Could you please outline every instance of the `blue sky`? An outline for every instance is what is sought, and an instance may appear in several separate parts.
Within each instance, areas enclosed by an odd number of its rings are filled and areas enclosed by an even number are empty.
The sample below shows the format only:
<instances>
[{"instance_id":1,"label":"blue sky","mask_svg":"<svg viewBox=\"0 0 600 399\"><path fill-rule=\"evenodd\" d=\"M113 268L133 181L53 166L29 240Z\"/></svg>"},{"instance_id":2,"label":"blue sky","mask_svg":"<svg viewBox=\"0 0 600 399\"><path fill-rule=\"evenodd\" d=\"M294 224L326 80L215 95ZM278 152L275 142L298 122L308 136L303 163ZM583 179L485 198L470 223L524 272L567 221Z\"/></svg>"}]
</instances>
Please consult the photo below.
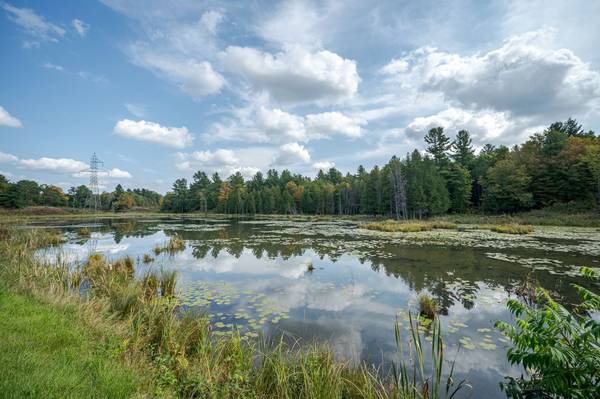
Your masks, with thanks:
<instances>
[{"instance_id":1,"label":"blue sky","mask_svg":"<svg viewBox=\"0 0 600 399\"><path fill-rule=\"evenodd\" d=\"M443 126L451 137L463 127L470 131L476 144L517 144L552 121L576 117L590 129L600 130L600 51L598 47L600 2L580 1L417 2L411 1L336 1L232 2L179 0L27 1L0 2L0 172L13 181L26 178L67 187L87 183L85 168L93 151L105 162L100 184L111 191L118 182L127 187L146 187L165 193L177 176L190 178L196 169L225 176L238 170L247 176L273 167L311 175L333 165L345 172L384 163L391 157L423 146L423 135L430 127Z\"/></svg>"}]
</instances>

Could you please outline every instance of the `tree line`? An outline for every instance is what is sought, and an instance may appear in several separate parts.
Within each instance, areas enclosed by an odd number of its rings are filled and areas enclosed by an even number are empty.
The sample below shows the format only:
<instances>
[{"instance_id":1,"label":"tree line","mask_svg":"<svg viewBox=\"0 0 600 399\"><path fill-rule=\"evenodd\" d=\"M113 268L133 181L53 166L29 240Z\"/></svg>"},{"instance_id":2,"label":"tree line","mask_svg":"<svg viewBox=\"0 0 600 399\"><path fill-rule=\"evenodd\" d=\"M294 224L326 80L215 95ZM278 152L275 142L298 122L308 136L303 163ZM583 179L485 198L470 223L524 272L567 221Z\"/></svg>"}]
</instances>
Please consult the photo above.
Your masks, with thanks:
<instances>
[{"instance_id":1,"label":"tree line","mask_svg":"<svg viewBox=\"0 0 600 399\"><path fill-rule=\"evenodd\" d=\"M224 179L216 172L209 177L204 171L197 171L190 182L183 178L174 181L171 191L164 196L147 189L125 190L118 184L114 192L103 192L100 196L101 209L119 211L139 207L157 208L169 212L215 212L240 215L265 214L364 215L388 215L398 219L419 218L446 213L459 213L475 210L490 212L516 212L563 203L580 203L593 207L595 203L600 206L600 139L592 130L586 131L574 118L563 122L555 122L542 132L533 135L524 143L513 147L485 145L479 152L475 151L468 131L460 130L452 141L442 127L433 128L425 135L426 153L415 150L401 159L395 156L383 167L375 166L369 171L360 165L355 173L342 174L338 169L320 170L314 179L284 170L280 172L274 169L257 173L248 181L238 172ZM92 192L85 186L73 187L65 194L59 187L43 185L27 180L11 183L0 175L0 206L16 208L33 205L66 206L81 208L88 207Z\"/></svg>"},{"instance_id":2,"label":"tree line","mask_svg":"<svg viewBox=\"0 0 600 399\"><path fill-rule=\"evenodd\" d=\"M562 203L577 202L593 204L596 200L600 205L600 139L591 130L586 132L576 120L570 119L564 122L555 122L542 132L532 136L522 145L513 147L486 145L479 153L475 152L469 132L461 129L452 141L441 127L432 128L425 136L426 154L415 150L403 159L394 156L384 167L375 166L369 171L360 165L356 173L344 175L335 168L318 172L315 180L283 169L281 173L272 168L265 174L258 172L248 181L238 172L223 180L216 172L210 177L203 171L196 172L190 184L186 179L177 179L162 201L162 210L172 212L200 211L233 214L270 214L389 215L398 219L419 218L450 212L459 213L474 209L492 212L515 212Z\"/></svg>"},{"instance_id":3,"label":"tree line","mask_svg":"<svg viewBox=\"0 0 600 399\"><path fill-rule=\"evenodd\" d=\"M0 207L16 209L35 206L67 207L80 209L93 208L94 200L91 190L85 185L72 187L65 193L62 188L54 185L40 184L31 180L22 180L13 183L0 174ZM99 197L100 209L118 211L131 209L135 207L152 208L159 208L161 204L163 195L147 189L129 189L125 190L119 183L113 192L102 192Z\"/></svg>"}]
</instances>

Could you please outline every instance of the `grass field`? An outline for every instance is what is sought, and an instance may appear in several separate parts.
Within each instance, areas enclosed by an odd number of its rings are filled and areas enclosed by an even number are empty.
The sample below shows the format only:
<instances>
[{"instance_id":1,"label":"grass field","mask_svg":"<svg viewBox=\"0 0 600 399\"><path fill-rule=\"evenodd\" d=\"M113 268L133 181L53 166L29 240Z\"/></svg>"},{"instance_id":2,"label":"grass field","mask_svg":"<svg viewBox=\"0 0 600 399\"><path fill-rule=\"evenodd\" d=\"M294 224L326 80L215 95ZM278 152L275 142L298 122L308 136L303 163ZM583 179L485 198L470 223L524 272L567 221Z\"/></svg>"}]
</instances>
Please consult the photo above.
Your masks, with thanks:
<instances>
[{"instance_id":1,"label":"grass field","mask_svg":"<svg viewBox=\"0 0 600 399\"><path fill-rule=\"evenodd\" d=\"M0 365L0 397L5 398L127 398L134 395L139 385L136 374L119 360L112 357L106 344L99 342L80 322L74 310L63 309L43 303L29 296L12 292L0 287Z\"/></svg>"}]
</instances>

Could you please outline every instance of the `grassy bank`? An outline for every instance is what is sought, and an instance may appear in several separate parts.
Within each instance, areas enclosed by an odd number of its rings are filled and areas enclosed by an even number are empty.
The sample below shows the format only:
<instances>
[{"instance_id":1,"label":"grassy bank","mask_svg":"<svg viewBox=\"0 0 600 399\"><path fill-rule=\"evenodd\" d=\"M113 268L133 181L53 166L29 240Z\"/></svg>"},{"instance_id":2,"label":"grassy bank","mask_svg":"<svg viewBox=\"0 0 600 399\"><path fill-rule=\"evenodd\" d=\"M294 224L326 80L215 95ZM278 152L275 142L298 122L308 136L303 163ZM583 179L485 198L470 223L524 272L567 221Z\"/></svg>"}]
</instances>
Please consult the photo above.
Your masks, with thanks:
<instances>
[{"instance_id":1,"label":"grassy bank","mask_svg":"<svg viewBox=\"0 0 600 399\"><path fill-rule=\"evenodd\" d=\"M94 214L84 210L68 208L35 207L19 210L12 210L0 209L0 222L18 222L48 220L75 220L95 218L127 219L134 218L165 218L198 219L208 217L218 219L225 219L248 218L262 220L287 220L320 222L318 221L335 221L383 222L390 218L386 216L358 215L293 215L271 214L239 215L197 212L181 213L169 213L151 209L143 211L115 212L104 211ZM595 209L588 209L580 208L571 210L567 207L549 208L513 214L490 214L478 213L441 215L425 220L416 220L408 221L416 224L427 223L440 223L487 225L506 225L517 224L522 225L600 227L600 212Z\"/></svg>"},{"instance_id":2,"label":"grassy bank","mask_svg":"<svg viewBox=\"0 0 600 399\"><path fill-rule=\"evenodd\" d=\"M80 321L75 310L52 306L35 299L28 295L16 293L0 287L0 330L3 334L0 343L0 397L22 398L27 397L38 398L127 398L136 394L141 383L136 372L110 354L108 343L98 341Z\"/></svg>"},{"instance_id":3,"label":"grassy bank","mask_svg":"<svg viewBox=\"0 0 600 399\"><path fill-rule=\"evenodd\" d=\"M170 273L148 274L138 280L134 277L132 261L128 258L111 261L96 253L85 262L74 270L63 264L44 264L32 254L34 249L60 242L54 233L36 229L25 230L0 228L0 280L8 287L9 293L0 312L8 314L3 330L11 331L11 338L2 344L7 346L6 363L11 364L24 357L30 360L2 374L2 385L9 389L35 393L51 379L56 380L54 389L69 393L69 383L79 379L78 374L64 367L75 367L95 383L88 391L85 378L73 392L73 396L97 397L128 396L136 391L151 397L246 398L437 398L448 383L451 391L464 388L464 384L447 379L449 373L442 370L443 347L438 323L430 323L431 348L425 351L416 324L411 321L412 343L388 375L368 365L353 365L335 360L328 346L290 347L280 343L267 344L243 338L236 332L224 337L214 335L209 320L205 317L181 312L176 295L174 275ZM412 368L413 363L422 371L426 360L434 363L430 376ZM104 388L103 381L111 381L110 370L120 373L121 377ZM29 373L43 361L47 364L37 373ZM78 295L82 283L88 288L85 297ZM400 327L396 324L397 342L401 346ZM25 347L25 341L42 343ZM38 319L31 314L42 314ZM91 340L88 331L94 332Z\"/></svg>"}]
</instances>

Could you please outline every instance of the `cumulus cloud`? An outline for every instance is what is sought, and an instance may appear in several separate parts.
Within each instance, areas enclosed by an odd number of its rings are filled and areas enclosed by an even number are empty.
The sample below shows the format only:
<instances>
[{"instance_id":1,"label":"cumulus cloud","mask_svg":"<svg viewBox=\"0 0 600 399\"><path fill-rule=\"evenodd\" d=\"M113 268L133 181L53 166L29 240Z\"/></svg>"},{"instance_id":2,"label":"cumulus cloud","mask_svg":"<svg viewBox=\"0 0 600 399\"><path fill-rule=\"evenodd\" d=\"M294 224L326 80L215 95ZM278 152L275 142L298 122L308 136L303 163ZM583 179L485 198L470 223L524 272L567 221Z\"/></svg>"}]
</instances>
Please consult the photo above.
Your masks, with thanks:
<instances>
[{"instance_id":1,"label":"cumulus cloud","mask_svg":"<svg viewBox=\"0 0 600 399\"><path fill-rule=\"evenodd\" d=\"M122 170L118 168L113 168L106 172L106 177L108 177L118 179L128 179L132 178L132 176L129 172Z\"/></svg>"},{"instance_id":2,"label":"cumulus cloud","mask_svg":"<svg viewBox=\"0 0 600 399\"><path fill-rule=\"evenodd\" d=\"M5 126L9 127L18 128L22 127L22 124L20 120L13 116L9 114L9 112L1 106L0 107L0 126Z\"/></svg>"},{"instance_id":3,"label":"cumulus cloud","mask_svg":"<svg viewBox=\"0 0 600 399\"><path fill-rule=\"evenodd\" d=\"M18 159L19 158L11 154L0 151L0 163L9 163L16 162Z\"/></svg>"},{"instance_id":4,"label":"cumulus cloud","mask_svg":"<svg viewBox=\"0 0 600 399\"><path fill-rule=\"evenodd\" d=\"M307 139L307 134L304 125L303 118L286 112L279 109L268 109L261 106L257 113L257 127L260 131L264 132L267 137L278 139L290 139L303 141Z\"/></svg>"},{"instance_id":5,"label":"cumulus cloud","mask_svg":"<svg viewBox=\"0 0 600 399\"><path fill-rule=\"evenodd\" d=\"M491 109L501 112L506 111L515 116L530 116L544 114L554 118L568 116L587 109L592 101L600 96L600 74L568 49L563 48L557 49L552 48L555 30L548 28L508 38L501 47L483 54L463 55L445 52L429 47L420 48L385 66L383 70L395 76L402 83L415 82L422 91L441 92L449 103L459 107L475 109ZM405 63L407 67L397 68Z\"/></svg>"},{"instance_id":6,"label":"cumulus cloud","mask_svg":"<svg viewBox=\"0 0 600 399\"><path fill-rule=\"evenodd\" d=\"M321 161L313 163L312 167L315 169L319 170L323 170L325 171L335 167L335 163L330 161Z\"/></svg>"},{"instance_id":7,"label":"cumulus cloud","mask_svg":"<svg viewBox=\"0 0 600 399\"><path fill-rule=\"evenodd\" d=\"M239 171L246 178L250 178L257 172L269 166L269 161L273 156L273 149L258 147L233 150L229 149L224 149L197 151L188 153L182 152L178 152L175 156L177 169L187 171L202 170L209 173L217 172L226 177Z\"/></svg>"},{"instance_id":8,"label":"cumulus cloud","mask_svg":"<svg viewBox=\"0 0 600 399\"><path fill-rule=\"evenodd\" d=\"M167 52L161 52L152 47L142 43L129 46L129 53L132 63L150 70L169 81L177 85L180 89L196 98L219 92L225 83L225 79L221 74L214 70L211 64L207 61L198 60L194 58L186 57Z\"/></svg>"},{"instance_id":9,"label":"cumulus cloud","mask_svg":"<svg viewBox=\"0 0 600 399\"><path fill-rule=\"evenodd\" d=\"M22 8L16 7L8 3L2 3L2 7L8 14L10 19L24 30L28 34L38 40L55 42L62 38L66 32L63 28L47 21L33 10L28 8ZM25 42L25 47L32 47L37 44Z\"/></svg>"},{"instance_id":10,"label":"cumulus cloud","mask_svg":"<svg viewBox=\"0 0 600 399\"><path fill-rule=\"evenodd\" d=\"M219 24L225 19L220 10L199 11L206 5L199 2L179 2L175 5L164 2L151 2L141 7L134 3L115 0L104 0L103 2L114 10L131 18L138 24L139 37L124 47L125 52L133 64L149 70L159 77L175 85L195 99L220 92L226 82L224 77L213 68L212 59L217 51L216 36Z\"/></svg>"},{"instance_id":11,"label":"cumulus cloud","mask_svg":"<svg viewBox=\"0 0 600 399\"><path fill-rule=\"evenodd\" d=\"M176 155L177 162L176 167L181 170L188 170L193 166L198 167L221 168L227 166L235 166L239 164L239 161L232 150L226 149L218 149L215 151L197 151L190 153L186 153L178 152Z\"/></svg>"},{"instance_id":12,"label":"cumulus cloud","mask_svg":"<svg viewBox=\"0 0 600 399\"><path fill-rule=\"evenodd\" d=\"M113 134L137 140L157 143L166 146L177 148L183 148L189 146L193 143L193 137L186 127L166 127L154 122L148 122L144 120L136 121L124 119L117 122L113 130Z\"/></svg>"},{"instance_id":13,"label":"cumulus cloud","mask_svg":"<svg viewBox=\"0 0 600 399\"><path fill-rule=\"evenodd\" d=\"M309 151L302 145L301 145L296 142L292 142L283 145L279 147L278 151L273 161L273 165L284 166L310 162L311 159Z\"/></svg>"},{"instance_id":14,"label":"cumulus cloud","mask_svg":"<svg viewBox=\"0 0 600 399\"><path fill-rule=\"evenodd\" d=\"M436 114L425 117L418 117L412 120L406 127L406 133L410 136L421 140L426 133L432 128L440 126L446 130L447 134L451 135L460 130L468 130L471 134L474 143L481 145L488 143L506 143L504 137L510 142L515 140L518 132L513 131L521 128L521 134L524 130L522 125L527 125L528 120L521 120L509 117L508 112L480 111L475 112L457 108L449 108Z\"/></svg>"},{"instance_id":15,"label":"cumulus cloud","mask_svg":"<svg viewBox=\"0 0 600 399\"><path fill-rule=\"evenodd\" d=\"M307 127L312 132L325 137L335 134L340 134L354 138L362 136L362 130L361 126L367 123L364 119L349 117L339 112L326 112L324 113L306 115Z\"/></svg>"},{"instance_id":16,"label":"cumulus cloud","mask_svg":"<svg viewBox=\"0 0 600 399\"><path fill-rule=\"evenodd\" d=\"M86 36L88 31L89 31L90 25L86 23L79 19L74 19L70 22L75 30L80 37L84 37Z\"/></svg>"},{"instance_id":17,"label":"cumulus cloud","mask_svg":"<svg viewBox=\"0 0 600 399\"><path fill-rule=\"evenodd\" d=\"M85 163L77 160L66 158L54 158L43 157L36 159L22 159L18 161L19 166L26 169L60 174L65 173L69 173L74 174L79 173L89 168L89 166Z\"/></svg>"},{"instance_id":18,"label":"cumulus cloud","mask_svg":"<svg viewBox=\"0 0 600 399\"><path fill-rule=\"evenodd\" d=\"M226 140L266 143L307 142L313 140L327 138L336 135L340 135L352 138L360 137L367 122L362 118L348 116L340 112L329 112L314 114L309 114L304 117L287 112L277 108L269 108L262 105L257 107L252 105L247 108L238 109L234 114L235 118L216 123L205 137L208 141L217 139Z\"/></svg>"},{"instance_id":19,"label":"cumulus cloud","mask_svg":"<svg viewBox=\"0 0 600 399\"><path fill-rule=\"evenodd\" d=\"M241 75L257 91L265 91L276 100L287 103L315 102L321 105L335 103L352 98L356 94L360 78L356 69L356 62L352 60L343 58L336 54L326 50L311 52L301 46L289 46L274 55L255 48L234 46L228 46L220 55L220 60L231 72Z\"/></svg>"}]
</instances>

